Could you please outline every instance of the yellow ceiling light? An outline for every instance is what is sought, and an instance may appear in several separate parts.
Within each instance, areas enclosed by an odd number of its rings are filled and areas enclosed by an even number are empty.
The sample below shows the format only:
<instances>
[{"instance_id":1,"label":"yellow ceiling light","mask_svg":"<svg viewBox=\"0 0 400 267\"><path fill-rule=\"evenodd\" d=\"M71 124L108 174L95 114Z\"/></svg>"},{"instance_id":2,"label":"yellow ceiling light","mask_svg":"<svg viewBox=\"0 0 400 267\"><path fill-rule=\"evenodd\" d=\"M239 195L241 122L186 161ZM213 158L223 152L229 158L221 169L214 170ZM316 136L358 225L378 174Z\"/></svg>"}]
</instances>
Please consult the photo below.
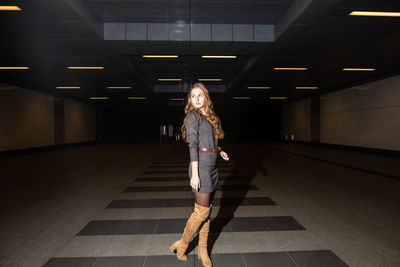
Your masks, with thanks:
<instances>
[{"instance_id":1,"label":"yellow ceiling light","mask_svg":"<svg viewBox=\"0 0 400 267\"><path fill-rule=\"evenodd\" d=\"M186 99L182 98L170 98L170 100L177 101L182 101Z\"/></svg>"},{"instance_id":2,"label":"yellow ceiling light","mask_svg":"<svg viewBox=\"0 0 400 267\"><path fill-rule=\"evenodd\" d=\"M308 70L308 68L306 68L300 67L302 68L297 67L293 68L294 67L290 68L285 68L277 67L272 69L277 70Z\"/></svg>"},{"instance_id":3,"label":"yellow ceiling light","mask_svg":"<svg viewBox=\"0 0 400 267\"><path fill-rule=\"evenodd\" d=\"M147 98L145 97L128 97L128 99L139 100L143 100Z\"/></svg>"},{"instance_id":4,"label":"yellow ceiling light","mask_svg":"<svg viewBox=\"0 0 400 267\"><path fill-rule=\"evenodd\" d=\"M110 99L107 97L88 97L91 99Z\"/></svg>"},{"instance_id":5,"label":"yellow ceiling light","mask_svg":"<svg viewBox=\"0 0 400 267\"><path fill-rule=\"evenodd\" d=\"M178 55L142 55L143 58L178 58Z\"/></svg>"},{"instance_id":6,"label":"yellow ceiling light","mask_svg":"<svg viewBox=\"0 0 400 267\"><path fill-rule=\"evenodd\" d=\"M237 56L225 56L211 55L203 55L202 58L237 58Z\"/></svg>"},{"instance_id":7,"label":"yellow ceiling light","mask_svg":"<svg viewBox=\"0 0 400 267\"><path fill-rule=\"evenodd\" d=\"M22 10L20 7L16 6L0 6L0 10L5 11L18 11Z\"/></svg>"},{"instance_id":8,"label":"yellow ceiling light","mask_svg":"<svg viewBox=\"0 0 400 267\"><path fill-rule=\"evenodd\" d=\"M56 89L79 89L82 87L63 87L60 86L56 87Z\"/></svg>"},{"instance_id":9,"label":"yellow ceiling light","mask_svg":"<svg viewBox=\"0 0 400 267\"><path fill-rule=\"evenodd\" d=\"M250 99L252 98L247 96L248 97L245 96L236 96L238 97L233 97L233 99L237 100L236 99L240 100L244 100L247 99L245 100Z\"/></svg>"},{"instance_id":10,"label":"yellow ceiling light","mask_svg":"<svg viewBox=\"0 0 400 267\"><path fill-rule=\"evenodd\" d=\"M0 67L1 70L14 70L25 69L29 69L29 67Z\"/></svg>"},{"instance_id":11,"label":"yellow ceiling light","mask_svg":"<svg viewBox=\"0 0 400 267\"><path fill-rule=\"evenodd\" d=\"M271 89L271 87L265 86L249 86L246 88L251 89Z\"/></svg>"},{"instance_id":12,"label":"yellow ceiling light","mask_svg":"<svg viewBox=\"0 0 400 267\"><path fill-rule=\"evenodd\" d=\"M161 81L181 81L183 80L179 78L173 79L166 79L160 78L156 80Z\"/></svg>"},{"instance_id":13,"label":"yellow ceiling light","mask_svg":"<svg viewBox=\"0 0 400 267\"><path fill-rule=\"evenodd\" d=\"M205 78L201 79L198 79L198 81L222 81L222 79L210 79Z\"/></svg>"},{"instance_id":14,"label":"yellow ceiling light","mask_svg":"<svg viewBox=\"0 0 400 267\"><path fill-rule=\"evenodd\" d=\"M277 96L273 97L275 96L271 96L271 97L268 98L271 99L287 99L287 97L283 97Z\"/></svg>"},{"instance_id":15,"label":"yellow ceiling light","mask_svg":"<svg viewBox=\"0 0 400 267\"><path fill-rule=\"evenodd\" d=\"M346 71L374 71L377 69L371 68L344 68L341 70Z\"/></svg>"},{"instance_id":16,"label":"yellow ceiling light","mask_svg":"<svg viewBox=\"0 0 400 267\"><path fill-rule=\"evenodd\" d=\"M348 15L357 16L372 16L389 17L400 17L400 12L380 12L362 11L353 11Z\"/></svg>"},{"instance_id":17,"label":"yellow ceiling light","mask_svg":"<svg viewBox=\"0 0 400 267\"><path fill-rule=\"evenodd\" d=\"M111 89L131 89L132 87L131 86L123 87L115 87L109 86L106 88Z\"/></svg>"},{"instance_id":18,"label":"yellow ceiling light","mask_svg":"<svg viewBox=\"0 0 400 267\"><path fill-rule=\"evenodd\" d=\"M317 89L320 87L296 87L296 89Z\"/></svg>"},{"instance_id":19,"label":"yellow ceiling light","mask_svg":"<svg viewBox=\"0 0 400 267\"><path fill-rule=\"evenodd\" d=\"M66 67L69 69L104 69L104 67Z\"/></svg>"}]
</instances>

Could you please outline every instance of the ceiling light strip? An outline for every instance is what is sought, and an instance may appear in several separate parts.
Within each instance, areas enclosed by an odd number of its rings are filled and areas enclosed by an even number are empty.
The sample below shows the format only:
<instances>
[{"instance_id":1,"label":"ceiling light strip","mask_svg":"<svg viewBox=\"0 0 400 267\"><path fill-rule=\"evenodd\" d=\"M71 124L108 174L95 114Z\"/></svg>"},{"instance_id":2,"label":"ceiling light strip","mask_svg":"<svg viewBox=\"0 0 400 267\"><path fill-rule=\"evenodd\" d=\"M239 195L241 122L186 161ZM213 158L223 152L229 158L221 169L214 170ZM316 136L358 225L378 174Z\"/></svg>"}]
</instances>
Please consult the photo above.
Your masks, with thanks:
<instances>
[{"instance_id":1,"label":"ceiling light strip","mask_svg":"<svg viewBox=\"0 0 400 267\"><path fill-rule=\"evenodd\" d=\"M198 81L222 81L222 79L198 79Z\"/></svg>"},{"instance_id":2,"label":"ceiling light strip","mask_svg":"<svg viewBox=\"0 0 400 267\"><path fill-rule=\"evenodd\" d=\"M287 99L287 97L274 96L270 96L272 97L269 97L269 99Z\"/></svg>"},{"instance_id":3,"label":"ceiling light strip","mask_svg":"<svg viewBox=\"0 0 400 267\"><path fill-rule=\"evenodd\" d=\"M177 58L180 56L176 55L142 55L143 58Z\"/></svg>"},{"instance_id":4,"label":"ceiling light strip","mask_svg":"<svg viewBox=\"0 0 400 267\"><path fill-rule=\"evenodd\" d=\"M246 88L251 89L271 89L271 87L265 86L257 86L259 87L255 86L250 86Z\"/></svg>"},{"instance_id":5,"label":"ceiling light strip","mask_svg":"<svg viewBox=\"0 0 400 267\"><path fill-rule=\"evenodd\" d=\"M16 70L25 69L29 69L29 67L0 67L0 70Z\"/></svg>"},{"instance_id":6,"label":"ceiling light strip","mask_svg":"<svg viewBox=\"0 0 400 267\"><path fill-rule=\"evenodd\" d=\"M177 79L179 78L173 79L166 79L160 78L156 80L161 81L182 81L182 79Z\"/></svg>"},{"instance_id":7,"label":"ceiling light strip","mask_svg":"<svg viewBox=\"0 0 400 267\"><path fill-rule=\"evenodd\" d=\"M56 89L79 89L82 87L63 87L60 86L56 87Z\"/></svg>"},{"instance_id":8,"label":"ceiling light strip","mask_svg":"<svg viewBox=\"0 0 400 267\"><path fill-rule=\"evenodd\" d=\"M3 11L18 11L22 10L20 7L16 6L0 6L0 10Z\"/></svg>"},{"instance_id":9,"label":"ceiling light strip","mask_svg":"<svg viewBox=\"0 0 400 267\"><path fill-rule=\"evenodd\" d=\"M131 86L123 87L115 87L109 86L106 88L111 89L131 89L132 87Z\"/></svg>"},{"instance_id":10,"label":"ceiling light strip","mask_svg":"<svg viewBox=\"0 0 400 267\"><path fill-rule=\"evenodd\" d=\"M296 87L296 89L317 89L320 87Z\"/></svg>"},{"instance_id":11,"label":"ceiling light strip","mask_svg":"<svg viewBox=\"0 0 400 267\"><path fill-rule=\"evenodd\" d=\"M66 67L69 69L104 69L104 67Z\"/></svg>"},{"instance_id":12,"label":"ceiling light strip","mask_svg":"<svg viewBox=\"0 0 400 267\"><path fill-rule=\"evenodd\" d=\"M238 97L233 97L233 99L243 100L247 100L252 98L251 97L247 97L241 96L243 97L239 96L236 96Z\"/></svg>"},{"instance_id":13,"label":"ceiling light strip","mask_svg":"<svg viewBox=\"0 0 400 267\"><path fill-rule=\"evenodd\" d=\"M377 69L371 68L344 68L341 70L346 71L374 71Z\"/></svg>"},{"instance_id":14,"label":"ceiling light strip","mask_svg":"<svg viewBox=\"0 0 400 267\"><path fill-rule=\"evenodd\" d=\"M202 58L237 58L237 56L225 56L211 55L203 55Z\"/></svg>"},{"instance_id":15,"label":"ceiling light strip","mask_svg":"<svg viewBox=\"0 0 400 267\"><path fill-rule=\"evenodd\" d=\"M145 97L128 97L128 99L137 100L143 100L147 98Z\"/></svg>"},{"instance_id":16,"label":"ceiling light strip","mask_svg":"<svg viewBox=\"0 0 400 267\"><path fill-rule=\"evenodd\" d=\"M107 97L88 97L91 99L97 99L95 100L100 99L110 99Z\"/></svg>"},{"instance_id":17,"label":"ceiling light strip","mask_svg":"<svg viewBox=\"0 0 400 267\"><path fill-rule=\"evenodd\" d=\"M353 11L348 15L357 16L371 16L388 17L400 17L400 12L380 12L362 11Z\"/></svg>"},{"instance_id":18,"label":"ceiling light strip","mask_svg":"<svg viewBox=\"0 0 400 267\"><path fill-rule=\"evenodd\" d=\"M308 70L308 68L300 67L283 68L281 68L283 67L276 67L272 69L277 70Z\"/></svg>"}]
</instances>

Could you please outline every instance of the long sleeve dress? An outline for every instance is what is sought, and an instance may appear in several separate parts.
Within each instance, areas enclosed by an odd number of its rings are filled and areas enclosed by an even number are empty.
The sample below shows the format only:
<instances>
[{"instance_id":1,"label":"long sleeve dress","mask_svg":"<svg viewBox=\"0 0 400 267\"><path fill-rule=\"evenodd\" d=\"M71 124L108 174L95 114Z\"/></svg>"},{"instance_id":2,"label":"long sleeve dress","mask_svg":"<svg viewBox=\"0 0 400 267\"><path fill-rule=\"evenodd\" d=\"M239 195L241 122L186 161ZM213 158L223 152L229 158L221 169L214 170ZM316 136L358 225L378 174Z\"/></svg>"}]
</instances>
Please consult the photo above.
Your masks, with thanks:
<instances>
[{"instance_id":1,"label":"long sleeve dress","mask_svg":"<svg viewBox=\"0 0 400 267\"><path fill-rule=\"evenodd\" d=\"M218 170L216 164L218 152L199 151L199 147L210 148L216 149L218 146L218 139L215 138L215 131L212 125L207 120L205 115L201 114L202 118L201 123L195 111L191 111L187 116L185 123L187 134L187 139L190 156L190 161L188 171L190 179L192 176L191 162L196 161L200 162L198 167L200 182L200 187L199 192L192 188L192 192L209 193L215 191L217 187L218 179Z\"/></svg>"}]
</instances>

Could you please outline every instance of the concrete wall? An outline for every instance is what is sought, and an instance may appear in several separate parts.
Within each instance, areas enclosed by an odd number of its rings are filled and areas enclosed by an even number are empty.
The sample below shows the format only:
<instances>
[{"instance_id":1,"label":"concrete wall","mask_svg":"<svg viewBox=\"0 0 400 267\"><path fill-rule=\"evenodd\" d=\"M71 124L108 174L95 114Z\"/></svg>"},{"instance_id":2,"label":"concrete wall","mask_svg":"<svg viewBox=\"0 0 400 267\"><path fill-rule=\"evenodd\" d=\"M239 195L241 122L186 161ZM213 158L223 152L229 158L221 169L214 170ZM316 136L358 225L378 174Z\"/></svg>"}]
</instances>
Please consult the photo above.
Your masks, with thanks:
<instances>
[{"instance_id":1,"label":"concrete wall","mask_svg":"<svg viewBox=\"0 0 400 267\"><path fill-rule=\"evenodd\" d=\"M375 148L391 150L400 150L400 76L393 77L361 85L347 89L323 95L320 98L320 139L322 143L326 143Z\"/></svg>"},{"instance_id":2,"label":"concrete wall","mask_svg":"<svg viewBox=\"0 0 400 267\"><path fill-rule=\"evenodd\" d=\"M321 95L319 101L320 111L318 123L320 128L319 135L319 139L321 143L344 145L400 151L400 118L400 75L385 79L353 87L327 94ZM310 99L282 105L282 135L294 133L294 140L310 141L311 118L310 107Z\"/></svg>"},{"instance_id":3,"label":"concrete wall","mask_svg":"<svg viewBox=\"0 0 400 267\"><path fill-rule=\"evenodd\" d=\"M310 99L306 99L292 103L284 104L282 106L282 111L281 115L282 121L282 136L288 135L290 140L291 134L294 134L294 140L309 141L311 140L311 112Z\"/></svg>"},{"instance_id":4,"label":"concrete wall","mask_svg":"<svg viewBox=\"0 0 400 267\"><path fill-rule=\"evenodd\" d=\"M7 151L46 146L51 146L56 144L56 129L55 121L62 122L64 126L56 128L63 131L59 136L57 144L91 141L96 139L96 120L95 107L91 105L78 102L72 100L64 99L64 106L61 106L62 112L55 114L55 98L51 95L35 91L4 84L0 84L0 151ZM62 115L62 120L59 119Z\"/></svg>"}]
</instances>

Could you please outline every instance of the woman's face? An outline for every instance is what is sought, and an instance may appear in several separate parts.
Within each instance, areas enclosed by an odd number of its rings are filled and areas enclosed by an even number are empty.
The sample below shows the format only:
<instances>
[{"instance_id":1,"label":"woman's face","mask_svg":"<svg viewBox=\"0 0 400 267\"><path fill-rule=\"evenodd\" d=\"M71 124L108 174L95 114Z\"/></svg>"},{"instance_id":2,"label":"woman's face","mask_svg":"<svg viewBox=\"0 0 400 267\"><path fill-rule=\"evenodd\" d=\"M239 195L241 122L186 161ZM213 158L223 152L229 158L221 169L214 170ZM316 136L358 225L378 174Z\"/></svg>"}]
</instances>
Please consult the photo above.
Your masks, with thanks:
<instances>
[{"instance_id":1,"label":"woman's face","mask_svg":"<svg viewBox=\"0 0 400 267\"><path fill-rule=\"evenodd\" d=\"M205 98L203 91L199 88L193 88L191 92L190 99L191 97L191 102L194 107L198 109L204 108Z\"/></svg>"}]
</instances>

